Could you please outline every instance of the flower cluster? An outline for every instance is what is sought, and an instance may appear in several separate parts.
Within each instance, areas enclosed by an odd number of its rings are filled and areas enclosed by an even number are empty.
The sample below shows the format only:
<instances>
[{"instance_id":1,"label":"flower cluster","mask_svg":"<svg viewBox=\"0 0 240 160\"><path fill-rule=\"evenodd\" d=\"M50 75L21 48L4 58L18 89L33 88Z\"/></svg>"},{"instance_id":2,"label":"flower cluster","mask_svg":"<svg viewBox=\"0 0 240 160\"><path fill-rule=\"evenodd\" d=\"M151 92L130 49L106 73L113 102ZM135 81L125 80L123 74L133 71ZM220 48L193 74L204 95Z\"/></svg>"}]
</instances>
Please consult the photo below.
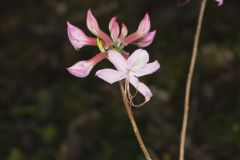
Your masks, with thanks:
<instances>
[{"instance_id":1,"label":"flower cluster","mask_svg":"<svg viewBox=\"0 0 240 160\"><path fill-rule=\"evenodd\" d=\"M82 30L76 27L69 22L67 22L67 31L69 39L73 47L78 50L84 46L90 45L91 46L96 46L99 48L100 52L90 59L77 62L72 66L66 69L73 75L79 77L84 77L88 76L92 69L97 63L106 58L114 65L117 70L111 69L104 69L97 71L96 76L102 79L111 84L115 82L120 81L125 79L125 90L126 96L131 104L133 105L132 100L131 102L133 96L130 94L129 84L132 84L136 89L139 92L145 97L145 102L149 101L152 95L150 89L143 83L139 82L138 77L146 75L151 74L159 69L160 65L158 61L155 61L151 63L148 63L149 59L149 55L147 51L142 49L138 49L130 55L124 49L124 47L130 44L136 45L141 48L149 46L152 42L155 36L156 31L150 31L151 22L147 13L140 23L136 31L128 35L128 29L124 23L121 24L121 28L117 21L117 17L114 17L110 20L109 25L110 37L100 29L98 22L92 13L90 8L87 13L87 27L97 38L90 37L85 34Z\"/></svg>"}]
</instances>

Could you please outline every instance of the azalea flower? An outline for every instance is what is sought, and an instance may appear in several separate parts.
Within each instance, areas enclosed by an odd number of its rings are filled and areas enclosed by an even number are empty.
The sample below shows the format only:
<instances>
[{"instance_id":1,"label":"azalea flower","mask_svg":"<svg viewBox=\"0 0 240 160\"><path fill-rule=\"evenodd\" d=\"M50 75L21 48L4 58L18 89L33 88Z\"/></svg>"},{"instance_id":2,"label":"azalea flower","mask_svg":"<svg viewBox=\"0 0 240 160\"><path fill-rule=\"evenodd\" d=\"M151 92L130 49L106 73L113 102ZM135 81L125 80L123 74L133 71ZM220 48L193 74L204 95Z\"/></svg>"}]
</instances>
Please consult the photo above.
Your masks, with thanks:
<instances>
[{"instance_id":1,"label":"azalea flower","mask_svg":"<svg viewBox=\"0 0 240 160\"><path fill-rule=\"evenodd\" d=\"M223 4L223 0L216 0L214 1L218 2L218 6L221 6Z\"/></svg>"},{"instance_id":2,"label":"azalea flower","mask_svg":"<svg viewBox=\"0 0 240 160\"><path fill-rule=\"evenodd\" d=\"M149 61L149 55L147 51L142 49L138 49L132 53L129 57L130 58L126 59L118 52L113 50L109 51L108 56L109 61L114 65L117 70L111 69L109 68L100 70L96 72L96 76L111 84L118 81L125 79L125 88L126 94L130 94L131 95L129 90L129 83L133 85L137 90L139 92L145 97L145 102L149 101L152 96L152 94L150 90L144 83L140 82L139 83L138 77L154 73L156 71L160 68L160 64L156 59L154 62L148 63Z\"/></svg>"},{"instance_id":3,"label":"azalea flower","mask_svg":"<svg viewBox=\"0 0 240 160\"><path fill-rule=\"evenodd\" d=\"M128 35L128 30L125 24L123 22L120 29L119 23L117 21L117 17L113 17L110 22L109 25L110 37L100 29L98 22L92 13L90 8L87 13L87 26L90 31L96 36L96 38L90 37L85 34L82 30L76 27L69 22L67 22L67 31L69 39L73 47L77 50L87 45L94 46L98 46L101 52L106 52L110 50L115 50L120 52L125 53L123 49L126 45L133 44L139 47L145 47L149 46L152 42L155 36L156 32L155 30L150 32L150 28L151 24L147 12L144 17L140 23L137 30L133 34ZM72 74L79 77L85 77L89 74L91 70L98 62L107 57L107 54L103 54L99 53L99 56L94 57L89 60L85 61L81 61L72 66L67 69ZM84 74L80 73L76 73L79 71L84 72Z\"/></svg>"}]
</instances>

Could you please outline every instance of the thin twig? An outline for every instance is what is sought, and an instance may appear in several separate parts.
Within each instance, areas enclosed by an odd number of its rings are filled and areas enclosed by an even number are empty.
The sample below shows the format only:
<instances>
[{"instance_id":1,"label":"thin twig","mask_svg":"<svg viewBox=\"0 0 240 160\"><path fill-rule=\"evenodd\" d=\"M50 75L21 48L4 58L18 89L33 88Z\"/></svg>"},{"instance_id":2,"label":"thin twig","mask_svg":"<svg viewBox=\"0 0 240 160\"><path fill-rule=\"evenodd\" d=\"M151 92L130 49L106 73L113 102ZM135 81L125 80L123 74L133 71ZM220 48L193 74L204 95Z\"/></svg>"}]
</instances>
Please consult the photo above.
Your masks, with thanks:
<instances>
[{"instance_id":1,"label":"thin twig","mask_svg":"<svg viewBox=\"0 0 240 160\"><path fill-rule=\"evenodd\" d=\"M185 94L184 112L183 119L182 128L181 132L180 143L179 160L184 160L185 147L186 133L188 120L189 108L189 104L190 94L192 79L193 74L196 61L197 54L199 42L200 35L202 24L203 18L207 0L202 0L199 14L197 27L195 35L194 43L192 53L191 63L190 66L187 80Z\"/></svg>"},{"instance_id":2,"label":"thin twig","mask_svg":"<svg viewBox=\"0 0 240 160\"><path fill-rule=\"evenodd\" d=\"M132 125L132 127L134 131L136 137L140 147L142 150L144 155L147 160L152 160L148 151L146 148L144 143L142 139L139 131L135 120L133 114L131 107L128 102L126 98L124 98L125 96L123 83L121 81L120 83L120 87L123 98L125 108L127 112L129 118Z\"/></svg>"}]
</instances>

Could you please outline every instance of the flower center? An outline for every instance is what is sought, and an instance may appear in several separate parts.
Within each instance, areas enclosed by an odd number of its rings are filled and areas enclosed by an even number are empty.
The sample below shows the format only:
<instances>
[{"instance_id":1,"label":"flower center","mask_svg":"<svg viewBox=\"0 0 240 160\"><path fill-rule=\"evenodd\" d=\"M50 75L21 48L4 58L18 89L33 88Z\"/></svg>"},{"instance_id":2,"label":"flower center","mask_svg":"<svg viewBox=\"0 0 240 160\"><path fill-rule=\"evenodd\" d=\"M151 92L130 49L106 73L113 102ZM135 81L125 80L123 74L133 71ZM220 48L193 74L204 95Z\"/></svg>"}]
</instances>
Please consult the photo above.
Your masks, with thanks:
<instances>
[{"instance_id":1,"label":"flower center","mask_svg":"<svg viewBox=\"0 0 240 160\"><path fill-rule=\"evenodd\" d=\"M111 44L113 45L105 46L104 48L104 46L101 39L98 37L97 38L97 45L99 49L101 52L105 52L107 50L114 50L121 53L124 47L124 44L122 43L120 39L118 39L118 42Z\"/></svg>"}]
</instances>

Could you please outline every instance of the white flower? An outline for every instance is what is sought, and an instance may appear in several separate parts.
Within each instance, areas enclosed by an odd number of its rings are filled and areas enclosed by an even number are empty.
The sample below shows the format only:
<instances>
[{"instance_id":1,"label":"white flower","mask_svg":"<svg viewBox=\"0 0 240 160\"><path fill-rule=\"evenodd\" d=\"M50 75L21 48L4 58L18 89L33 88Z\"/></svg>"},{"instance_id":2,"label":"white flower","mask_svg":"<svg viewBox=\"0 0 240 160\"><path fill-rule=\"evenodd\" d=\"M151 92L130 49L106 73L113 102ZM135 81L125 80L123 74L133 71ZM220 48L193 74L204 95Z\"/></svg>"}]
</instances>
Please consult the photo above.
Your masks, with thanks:
<instances>
[{"instance_id":1,"label":"white flower","mask_svg":"<svg viewBox=\"0 0 240 160\"><path fill-rule=\"evenodd\" d=\"M111 69L109 68L100 70L96 72L96 76L97 76L102 79L111 84L115 82L119 81L123 79L126 79L126 84L130 83L145 97L145 101L149 101L152 96L152 94L149 88L144 84L140 82L139 81L137 77L140 77L146 75L151 74L156 71L160 68L160 64L156 59L153 63L148 63L149 61L149 55L146 50L138 49L132 53L130 57L126 60L121 54L116 51L111 50L108 54L108 57L111 63L115 66L117 70Z\"/></svg>"}]
</instances>

